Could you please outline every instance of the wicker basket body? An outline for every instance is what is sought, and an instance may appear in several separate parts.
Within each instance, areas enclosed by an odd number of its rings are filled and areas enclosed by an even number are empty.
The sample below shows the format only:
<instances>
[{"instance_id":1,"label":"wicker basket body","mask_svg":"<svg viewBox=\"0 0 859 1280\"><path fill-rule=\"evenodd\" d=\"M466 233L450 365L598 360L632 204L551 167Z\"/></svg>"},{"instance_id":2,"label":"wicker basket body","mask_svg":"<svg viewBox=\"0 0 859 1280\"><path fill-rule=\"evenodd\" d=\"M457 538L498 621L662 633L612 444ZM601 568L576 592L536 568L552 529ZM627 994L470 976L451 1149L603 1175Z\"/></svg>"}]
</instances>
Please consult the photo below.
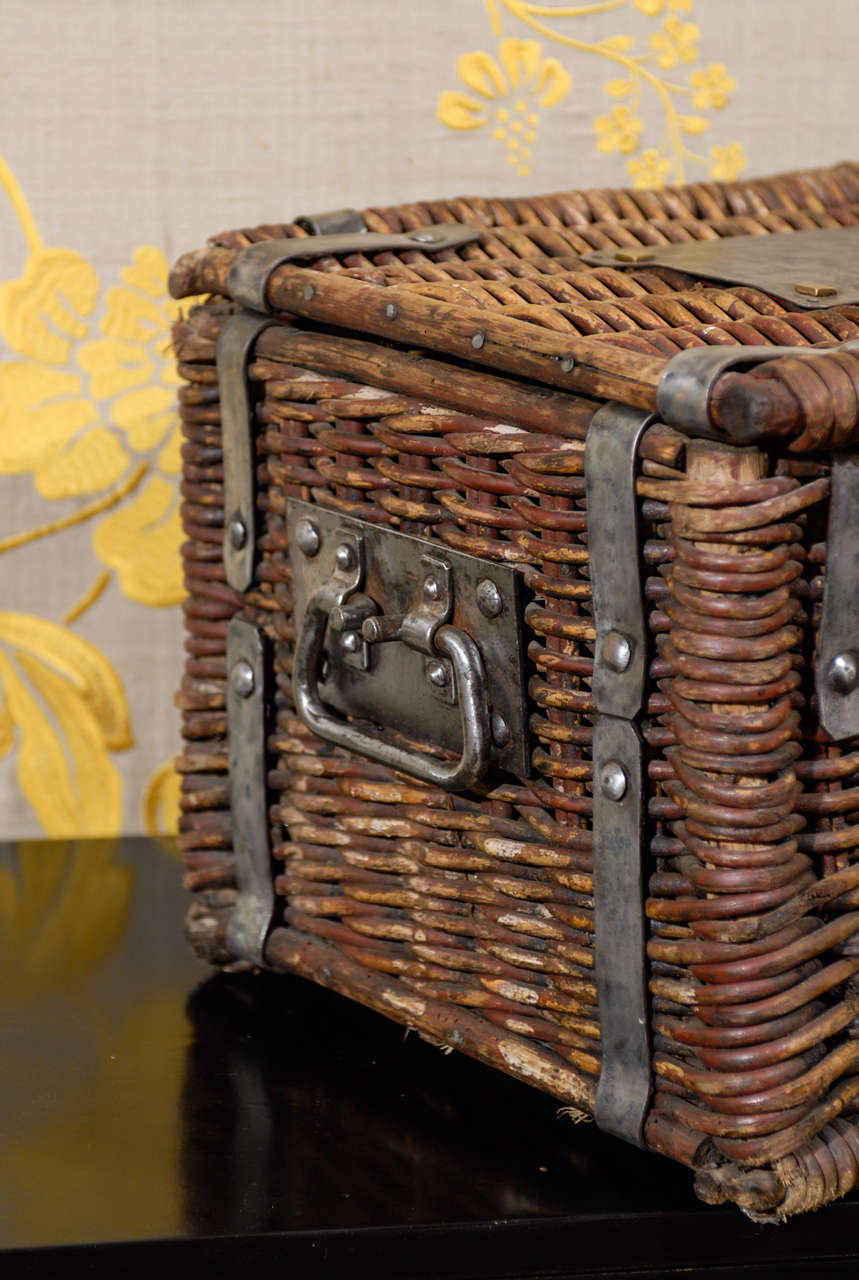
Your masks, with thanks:
<instances>
[{"instance_id":1,"label":"wicker basket body","mask_svg":"<svg viewBox=\"0 0 859 1280\"><path fill-rule=\"evenodd\" d=\"M686 349L834 345L859 337L859 307L834 305L805 312L750 286L708 283L640 260L605 268L581 263L583 253L735 237L859 225L859 166L835 170L661 192L588 192L517 201L454 201L364 212L370 232L396 232L456 221L480 227L480 238L457 249L330 253L277 267L265 286L271 323L255 337L248 365L256 475L256 560L248 589L229 587L221 557L225 517L216 342L236 310L227 277L238 253L254 242L307 236L298 223L227 234L178 262L171 281L175 296L211 295L176 326L185 465L187 667L179 699L184 718L182 845L193 899L187 923L194 946L215 965L237 962L228 927L241 891L233 847L226 696L228 623L239 617L264 635L272 658L265 758L269 847L277 902L263 957L267 967L300 973L549 1092L578 1112L592 1116L603 1060L599 972L611 959L611 943L594 946L594 630L584 446L594 411L613 400L652 414L637 451L638 546L624 549L640 566L647 627L646 684L637 726L644 744L644 857L650 1077L642 1144L694 1168L698 1194L770 1221L818 1206L853 1188L859 1167L859 1046L853 1021L859 1010L859 824L859 753L852 738L833 739L821 726L816 697L833 457L858 439L859 354L782 358L724 373L709 395L713 439L693 438L657 413L657 391L669 360ZM296 712L292 680L297 638L286 518L293 499L515 569L522 582L528 768L522 776L494 768L477 783L451 792L319 739ZM408 744L446 759L434 744Z\"/></svg>"}]
</instances>

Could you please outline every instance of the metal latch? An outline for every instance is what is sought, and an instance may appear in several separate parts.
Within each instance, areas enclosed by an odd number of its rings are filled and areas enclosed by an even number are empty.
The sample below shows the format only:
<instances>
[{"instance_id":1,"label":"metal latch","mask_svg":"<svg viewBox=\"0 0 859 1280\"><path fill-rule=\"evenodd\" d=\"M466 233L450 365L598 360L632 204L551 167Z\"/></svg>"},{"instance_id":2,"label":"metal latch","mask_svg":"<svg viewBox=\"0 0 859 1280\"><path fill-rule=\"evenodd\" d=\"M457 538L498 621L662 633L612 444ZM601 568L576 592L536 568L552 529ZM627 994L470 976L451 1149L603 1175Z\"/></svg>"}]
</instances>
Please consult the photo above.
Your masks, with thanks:
<instances>
[{"instance_id":1,"label":"metal latch","mask_svg":"<svg viewBox=\"0 0 859 1280\"><path fill-rule=\"evenodd\" d=\"M522 777L528 770L519 576L515 569L291 498L287 514L297 639L293 673L295 705L304 722L321 737L395 769L452 791L473 787L492 764ZM412 747L392 739L391 729L417 745Z\"/></svg>"},{"instance_id":2,"label":"metal latch","mask_svg":"<svg viewBox=\"0 0 859 1280\"><path fill-rule=\"evenodd\" d=\"M671 268L703 279L759 289L800 309L816 309L859 303L859 225L755 236L743 235L669 245L633 246L582 254L582 261L593 266L650 268L659 267Z\"/></svg>"}]
</instances>

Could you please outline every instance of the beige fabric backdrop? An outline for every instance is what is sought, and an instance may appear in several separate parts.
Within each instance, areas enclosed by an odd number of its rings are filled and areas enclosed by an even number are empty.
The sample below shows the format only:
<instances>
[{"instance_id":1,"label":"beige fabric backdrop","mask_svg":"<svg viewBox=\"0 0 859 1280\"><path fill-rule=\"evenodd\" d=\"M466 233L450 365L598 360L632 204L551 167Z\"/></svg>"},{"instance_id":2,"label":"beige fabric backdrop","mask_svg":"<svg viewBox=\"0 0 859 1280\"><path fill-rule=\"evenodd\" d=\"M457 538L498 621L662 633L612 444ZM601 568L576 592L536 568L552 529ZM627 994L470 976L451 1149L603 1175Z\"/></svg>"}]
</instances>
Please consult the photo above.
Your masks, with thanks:
<instances>
[{"instance_id":1,"label":"beige fabric backdrop","mask_svg":"<svg viewBox=\"0 0 859 1280\"><path fill-rule=\"evenodd\" d=\"M178 738L172 693L179 679L182 637L177 571L177 446L165 333L173 312L164 292L166 262L221 229L336 207L460 193L510 193L754 174L856 158L852 97L859 44L854 0L617 0L581 5L513 0L321 0L316 5L289 0L4 0L0 8L0 454L0 567L3 589L0 623L0 798L5 836L95 834L170 825L176 795L165 766Z\"/></svg>"}]
</instances>

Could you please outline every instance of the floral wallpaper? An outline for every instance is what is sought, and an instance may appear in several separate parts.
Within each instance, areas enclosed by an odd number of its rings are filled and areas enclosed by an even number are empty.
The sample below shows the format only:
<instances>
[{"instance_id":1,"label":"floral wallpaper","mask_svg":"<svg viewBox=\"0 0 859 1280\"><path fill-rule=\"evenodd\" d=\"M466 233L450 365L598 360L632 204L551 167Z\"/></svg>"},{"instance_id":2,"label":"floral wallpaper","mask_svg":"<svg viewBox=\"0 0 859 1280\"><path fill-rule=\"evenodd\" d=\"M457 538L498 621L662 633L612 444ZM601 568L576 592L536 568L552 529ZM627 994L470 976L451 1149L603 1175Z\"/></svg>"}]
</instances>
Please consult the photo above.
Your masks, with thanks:
<instances>
[{"instance_id":1,"label":"floral wallpaper","mask_svg":"<svg viewBox=\"0 0 859 1280\"><path fill-rule=\"evenodd\" d=\"M651 187L836 163L856 153L850 102L859 43L854 0L828 0L826 24L810 20L806 0L434 0L329 0L314 7L296 1L146 0L127 6L112 0L4 0L0 14L0 611L0 836L70 840L176 828L179 790L170 759L179 744L174 700L183 661L180 505L181 459L168 331L178 310L165 289L168 263L216 232L322 210L463 194L513 195L587 187Z\"/></svg>"},{"instance_id":2,"label":"floral wallpaper","mask_svg":"<svg viewBox=\"0 0 859 1280\"><path fill-rule=\"evenodd\" d=\"M487 130L515 175L529 177L543 112L558 106L574 89L576 67L586 59L599 59L607 77L601 87L607 106L593 115L593 142L598 153L630 156L625 168L634 187L653 188L685 181L703 171L716 180L734 179L746 168L746 156L740 141L706 143L715 123L711 114L726 108L738 83L722 62L706 60L706 33L694 18L694 0L612 0L582 5L542 4L524 0L483 0L489 34L495 42L495 54L483 49L462 54L455 65L464 89L442 91L437 106L438 121L452 130ZM620 31L594 39L588 19L615 13ZM634 32L628 31L637 11L651 21ZM705 4L712 23L718 6Z\"/></svg>"},{"instance_id":3,"label":"floral wallpaper","mask_svg":"<svg viewBox=\"0 0 859 1280\"><path fill-rule=\"evenodd\" d=\"M180 430L175 408L176 377L169 344L169 328L179 308L166 294L167 262L163 252L150 244L134 248L118 282L104 288L92 263L74 249L44 244L32 211L8 164L0 157L0 186L18 222L26 254L21 275L0 285L0 335L16 355L0 364L0 475L30 474L45 520L0 539L0 555L11 557L24 545L45 539L47 555L63 557L63 532L83 523L91 530L92 584L60 619L0 611L0 757L10 757L17 784L30 805L41 832L54 838L120 833L122 780L114 756L135 746L123 681L104 653L75 633L75 625L106 590L117 590L144 609L176 607L182 599L178 478L181 469ZM169 760L150 777L141 799L144 826L152 832L175 830L178 784Z\"/></svg>"}]
</instances>

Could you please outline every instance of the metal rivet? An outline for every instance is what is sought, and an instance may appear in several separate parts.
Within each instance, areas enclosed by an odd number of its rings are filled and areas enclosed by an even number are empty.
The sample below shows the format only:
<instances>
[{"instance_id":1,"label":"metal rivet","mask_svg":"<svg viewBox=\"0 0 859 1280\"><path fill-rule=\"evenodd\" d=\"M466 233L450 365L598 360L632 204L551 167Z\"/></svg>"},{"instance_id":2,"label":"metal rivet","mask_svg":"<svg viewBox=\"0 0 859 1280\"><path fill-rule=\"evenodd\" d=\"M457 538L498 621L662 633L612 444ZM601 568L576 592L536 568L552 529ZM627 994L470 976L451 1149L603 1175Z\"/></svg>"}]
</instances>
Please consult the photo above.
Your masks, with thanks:
<instances>
[{"instance_id":1,"label":"metal rivet","mask_svg":"<svg viewBox=\"0 0 859 1280\"><path fill-rule=\"evenodd\" d=\"M571 356L565 356L560 361L560 368L563 373L569 373L575 368L575 359Z\"/></svg>"},{"instance_id":2,"label":"metal rivet","mask_svg":"<svg viewBox=\"0 0 859 1280\"><path fill-rule=\"evenodd\" d=\"M250 663L244 659L240 659L233 665L230 675L232 688L241 698L247 698L253 693L255 686L255 678L253 669Z\"/></svg>"},{"instance_id":3,"label":"metal rivet","mask_svg":"<svg viewBox=\"0 0 859 1280\"><path fill-rule=\"evenodd\" d=\"M489 579L483 579L478 582L476 593L477 602L481 612L486 618L497 618L503 610L503 598L496 584Z\"/></svg>"},{"instance_id":4,"label":"metal rivet","mask_svg":"<svg viewBox=\"0 0 859 1280\"><path fill-rule=\"evenodd\" d=\"M509 726L505 719L497 712L493 712L491 716L491 734L495 747L504 747L509 743L511 735Z\"/></svg>"},{"instance_id":5,"label":"metal rivet","mask_svg":"<svg viewBox=\"0 0 859 1280\"><path fill-rule=\"evenodd\" d=\"M229 536L232 547L236 550L240 550L246 545L248 538L248 530L245 521L237 514L231 521L229 527Z\"/></svg>"},{"instance_id":6,"label":"metal rivet","mask_svg":"<svg viewBox=\"0 0 859 1280\"><path fill-rule=\"evenodd\" d=\"M300 549L307 557L314 557L318 552L321 545L321 538L317 525L309 519L304 519L299 522L296 533L297 542Z\"/></svg>"},{"instance_id":7,"label":"metal rivet","mask_svg":"<svg viewBox=\"0 0 859 1280\"><path fill-rule=\"evenodd\" d=\"M835 286L830 284L812 283L798 283L794 285L795 292L804 295L815 297L829 297L836 296L840 290Z\"/></svg>"},{"instance_id":8,"label":"metal rivet","mask_svg":"<svg viewBox=\"0 0 859 1280\"><path fill-rule=\"evenodd\" d=\"M621 673L629 667L633 654L633 643L621 633L615 630L610 630L605 636L602 646L602 656L607 666L616 672Z\"/></svg>"},{"instance_id":9,"label":"metal rivet","mask_svg":"<svg viewBox=\"0 0 859 1280\"><path fill-rule=\"evenodd\" d=\"M479 350L484 346L486 339L485 333L481 332L476 332L471 339L471 344L474 349Z\"/></svg>"},{"instance_id":10,"label":"metal rivet","mask_svg":"<svg viewBox=\"0 0 859 1280\"><path fill-rule=\"evenodd\" d=\"M827 682L834 691L843 694L847 694L853 692L859 684L859 653L855 650L845 650L832 658L826 673Z\"/></svg>"},{"instance_id":11,"label":"metal rivet","mask_svg":"<svg viewBox=\"0 0 859 1280\"><path fill-rule=\"evenodd\" d=\"M356 653L361 646L361 638L357 632L352 631L344 634L342 640L342 648L348 653Z\"/></svg>"},{"instance_id":12,"label":"metal rivet","mask_svg":"<svg viewBox=\"0 0 859 1280\"><path fill-rule=\"evenodd\" d=\"M448 683L448 676L447 669L441 661L433 660L427 664L426 672L428 680L434 685L438 687L445 687Z\"/></svg>"},{"instance_id":13,"label":"metal rivet","mask_svg":"<svg viewBox=\"0 0 859 1280\"><path fill-rule=\"evenodd\" d=\"M423 593L425 598L430 601L436 601L440 598L441 592L441 586L438 580L434 577L429 577L424 581L423 588Z\"/></svg>"},{"instance_id":14,"label":"metal rivet","mask_svg":"<svg viewBox=\"0 0 859 1280\"><path fill-rule=\"evenodd\" d=\"M652 261L656 256L655 251L648 249L626 248L615 252L615 260L624 263L635 263Z\"/></svg>"},{"instance_id":15,"label":"metal rivet","mask_svg":"<svg viewBox=\"0 0 859 1280\"><path fill-rule=\"evenodd\" d=\"M313 299L315 295L315 287L309 284L305 286L303 293L303 297L305 301L309 301Z\"/></svg>"},{"instance_id":16,"label":"metal rivet","mask_svg":"<svg viewBox=\"0 0 859 1280\"><path fill-rule=\"evenodd\" d=\"M628 778L625 770L618 760L609 760L602 766L599 776L599 781L602 792L608 798L614 801L620 801L626 793L628 782Z\"/></svg>"},{"instance_id":17,"label":"metal rivet","mask_svg":"<svg viewBox=\"0 0 859 1280\"><path fill-rule=\"evenodd\" d=\"M418 230L411 232L409 238L421 243L435 243L441 239L443 233L440 229L430 228Z\"/></svg>"},{"instance_id":18,"label":"metal rivet","mask_svg":"<svg viewBox=\"0 0 859 1280\"><path fill-rule=\"evenodd\" d=\"M397 318L398 314L398 307L393 303L388 303L385 308L385 314L387 318L392 320Z\"/></svg>"},{"instance_id":19,"label":"metal rivet","mask_svg":"<svg viewBox=\"0 0 859 1280\"><path fill-rule=\"evenodd\" d=\"M337 547L335 555L336 564L338 568L344 571L351 569L354 564L354 553L351 547L344 543Z\"/></svg>"}]
</instances>

